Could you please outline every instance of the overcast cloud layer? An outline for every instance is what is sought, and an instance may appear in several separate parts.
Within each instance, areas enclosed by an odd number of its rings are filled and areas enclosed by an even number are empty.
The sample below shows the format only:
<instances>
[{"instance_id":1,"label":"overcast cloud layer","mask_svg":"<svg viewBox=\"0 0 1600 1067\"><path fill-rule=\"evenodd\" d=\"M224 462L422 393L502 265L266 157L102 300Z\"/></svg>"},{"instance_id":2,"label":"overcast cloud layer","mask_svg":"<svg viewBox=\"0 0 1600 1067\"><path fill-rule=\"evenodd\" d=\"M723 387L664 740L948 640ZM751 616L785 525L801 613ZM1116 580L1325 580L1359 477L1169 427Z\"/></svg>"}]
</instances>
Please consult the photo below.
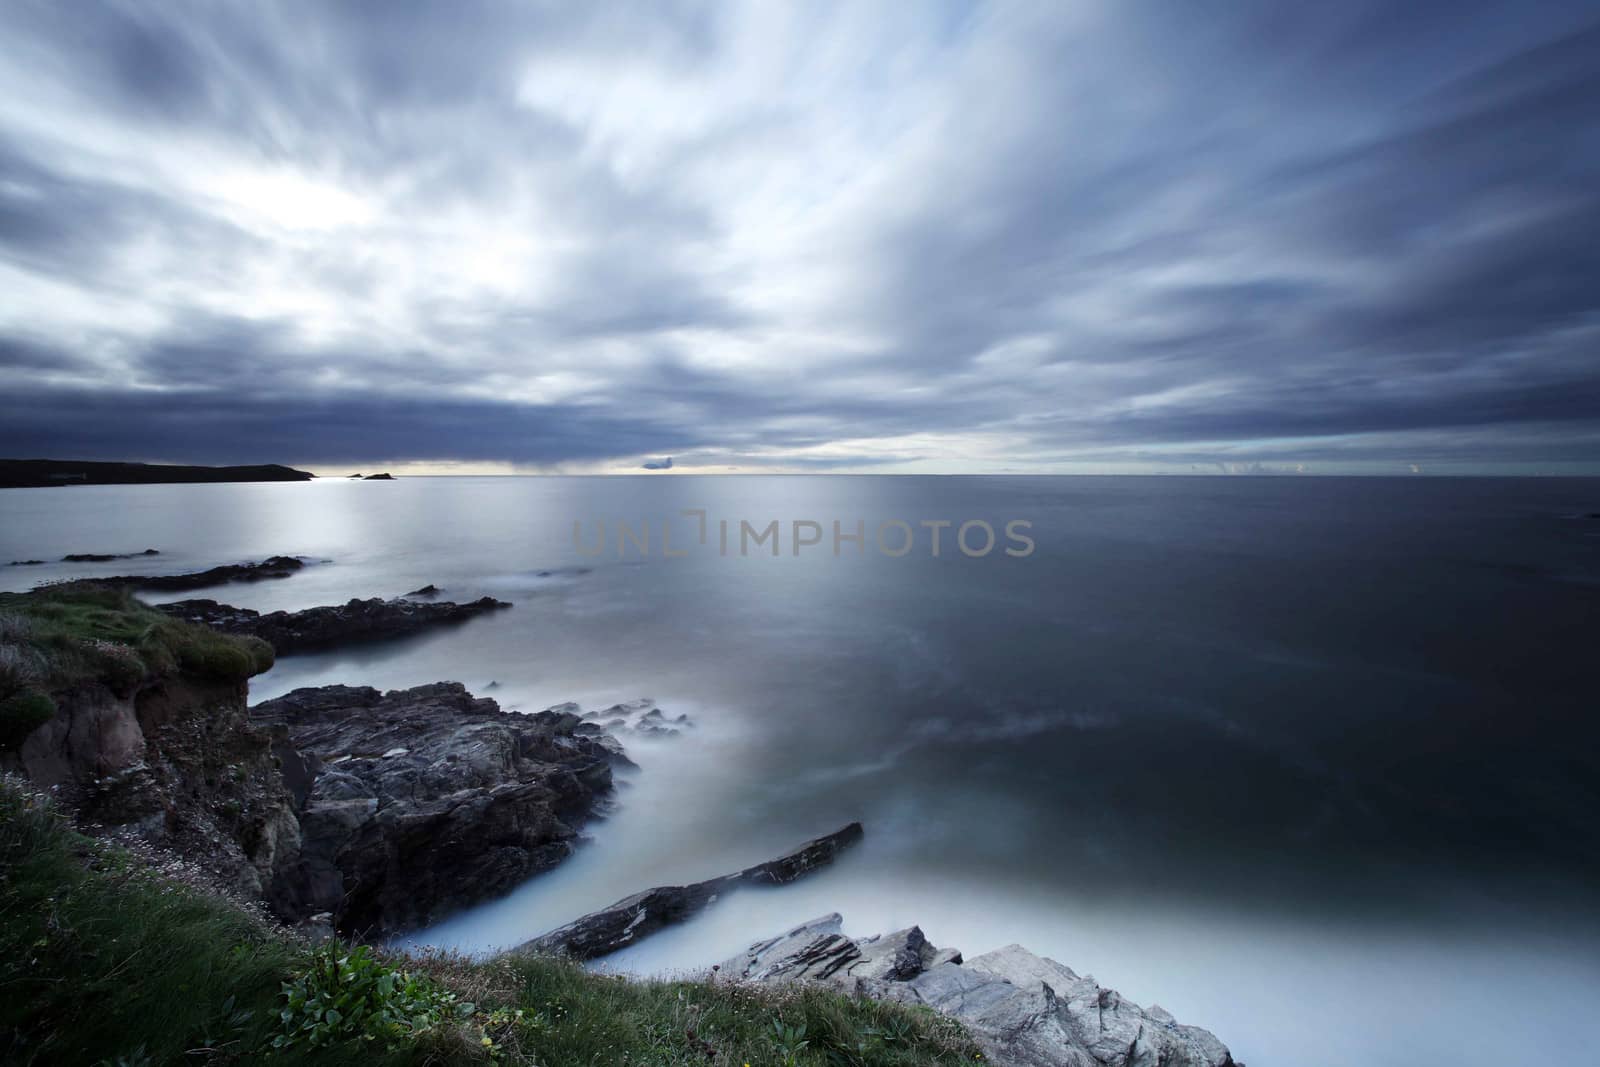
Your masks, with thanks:
<instances>
[{"instance_id":1,"label":"overcast cloud layer","mask_svg":"<svg viewBox=\"0 0 1600 1067\"><path fill-rule=\"evenodd\" d=\"M94 4L10 1L0 8L0 455L349 466L408 463L620 471L670 453L677 469L988 471L1172 470L1600 471L1600 21L1592 4L1359 3L733 4Z\"/></svg>"}]
</instances>

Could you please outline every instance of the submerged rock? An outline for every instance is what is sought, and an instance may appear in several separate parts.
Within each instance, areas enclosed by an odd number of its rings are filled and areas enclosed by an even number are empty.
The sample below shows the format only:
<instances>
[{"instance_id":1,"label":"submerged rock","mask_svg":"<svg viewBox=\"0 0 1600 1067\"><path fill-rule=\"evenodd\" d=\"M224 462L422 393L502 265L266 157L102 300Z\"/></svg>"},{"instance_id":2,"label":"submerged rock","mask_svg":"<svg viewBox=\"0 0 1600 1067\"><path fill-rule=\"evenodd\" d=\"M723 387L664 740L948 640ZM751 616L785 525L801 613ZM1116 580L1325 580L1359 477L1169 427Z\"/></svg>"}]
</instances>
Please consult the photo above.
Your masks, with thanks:
<instances>
[{"instance_id":1,"label":"submerged rock","mask_svg":"<svg viewBox=\"0 0 1600 1067\"><path fill-rule=\"evenodd\" d=\"M573 732L578 719L549 712L525 716L506 712L491 698L475 698L459 683L443 682L385 694L368 687L331 686L302 689L252 707L251 722L266 729L281 729L296 752L312 763L309 785L298 813L300 841L296 859L279 870L268 895L275 912L292 920L329 912L339 930L350 933L390 933L426 924L459 907L505 893L526 878L556 865L573 851L581 825L598 810L612 789L611 752L596 738Z\"/></svg>"},{"instance_id":2,"label":"submerged rock","mask_svg":"<svg viewBox=\"0 0 1600 1067\"><path fill-rule=\"evenodd\" d=\"M854 822L830 834L812 840L781 857L726 876L687 885L655 887L633 895L521 945L515 951L588 960L602 957L639 941L663 927L688 920L728 892L741 887L786 884L832 862L841 851L863 839L861 823Z\"/></svg>"},{"instance_id":3,"label":"submerged rock","mask_svg":"<svg viewBox=\"0 0 1600 1067\"><path fill-rule=\"evenodd\" d=\"M619 732L627 729L641 736L658 737L673 737L695 724L685 712L670 717L647 697L617 704L600 711L584 713L582 718L603 724L606 729ZM577 712L578 704L564 705Z\"/></svg>"},{"instance_id":4,"label":"submerged rock","mask_svg":"<svg viewBox=\"0 0 1600 1067\"><path fill-rule=\"evenodd\" d=\"M406 598L351 600L344 605L316 607L295 612L276 611L264 615L253 610L233 607L210 599L189 599L158 606L166 613L225 632L257 636L269 642L280 655L347 644L388 639L409 635L431 627L463 622L476 616L513 606L509 603L486 596L476 601L460 604L452 602L420 603Z\"/></svg>"},{"instance_id":5,"label":"submerged rock","mask_svg":"<svg viewBox=\"0 0 1600 1067\"><path fill-rule=\"evenodd\" d=\"M932 947L918 926L876 937L853 939L842 933L842 917L835 912L758 943L714 969L718 977L763 983L824 982L861 995L929 1007L963 1023L993 1064L1011 1067L1238 1067L1224 1044L1205 1029L1179 1024L1158 1005L1145 1009L1058 963L1014 944L963 962L960 952Z\"/></svg>"}]
</instances>

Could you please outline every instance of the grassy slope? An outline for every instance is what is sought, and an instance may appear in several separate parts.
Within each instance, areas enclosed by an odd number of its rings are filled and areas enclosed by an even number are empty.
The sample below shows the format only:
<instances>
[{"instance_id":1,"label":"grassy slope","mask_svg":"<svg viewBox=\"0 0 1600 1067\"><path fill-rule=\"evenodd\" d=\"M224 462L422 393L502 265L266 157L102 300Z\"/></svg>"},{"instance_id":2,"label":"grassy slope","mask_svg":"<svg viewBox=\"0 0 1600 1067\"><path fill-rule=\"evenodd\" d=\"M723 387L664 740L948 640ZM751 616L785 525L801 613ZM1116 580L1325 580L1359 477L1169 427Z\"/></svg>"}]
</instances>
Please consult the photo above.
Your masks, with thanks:
<instances>
[{"instance_id":1,"label":"grassy slope","mask_svg":"<svg viewBox=\"0 0 1600 1067\"><path fill-rule=\"evenodd\" d=\"M127 591L83 582L46 586L29 593L0 593L0 750L14 748L55 711L51 695L84 682L101 682L124 696L145 680L182 672L195 679L215 683L238 683L273 666L273 647L258 638L226 635L164 615L133 598Z\"/></svg>"},{"instance_id":2,"label":"grassy slope","mask_svg":"<svg viewBox=\"0 0 1600 1067\"><path fill-rule=\"evenodd\" d=\"M25 655L41 686L60 686L86 680L100 680L116 688L137 682L144 676L170 674L180 670L210 681L242 681L273 666L272 646L257 638L226 635L167 616L135 599L125 590L80 581L44 586L29 593L0 593L0 641Z\"/></svg>"},{"instance_id":3,"label":"grassy slope","mask_svg":"<svg viewBox=\"0 0 1600 1067\"><path fill-rule=\"evenodd\" d=\"M318 951L243 909L120 850L81 838L44 798L9 779L0 782L0 1062L19 1064L224 1063L257 1061L382 1064L454 1063L724 1065L904 1065L972 1062L976 1053L954 1025L924 1010L867 1001L813 987L769 989L710 982L637 982L597 975L556 959L501 959L480 963L451 956L384 957L385 967L408 969L426 985L475 1004L473 1012L417 1035L369 1040L356 1037L316 1050L271 1051L273 1039L284 1031L282 982L306 971Z\"/></svg>"}]
</instances>

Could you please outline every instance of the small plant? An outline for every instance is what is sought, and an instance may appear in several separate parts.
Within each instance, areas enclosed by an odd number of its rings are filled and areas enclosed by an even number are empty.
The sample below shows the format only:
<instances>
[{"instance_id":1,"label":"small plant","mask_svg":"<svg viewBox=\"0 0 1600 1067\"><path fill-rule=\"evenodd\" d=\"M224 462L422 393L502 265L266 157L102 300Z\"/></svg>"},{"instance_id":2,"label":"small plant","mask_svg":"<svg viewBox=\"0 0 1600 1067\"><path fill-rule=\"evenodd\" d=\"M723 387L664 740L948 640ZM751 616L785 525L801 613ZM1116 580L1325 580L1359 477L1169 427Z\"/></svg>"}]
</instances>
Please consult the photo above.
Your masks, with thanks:
<instances>
[{"instance_id":1,"label":"small plant","mask_svg":"<svg viewBox=\"0 0 1600 1067\"><path fill-rule=\"evenodd\" d=\"M810 1043L806 1038L806 1027L804 1023L793 1025L786 1024L781 1018L773 1020L774 1041L783 1067L797 1067Z\"/></svg>"},{"instance_id":2,"label":"small plant","mask_svg":"<svg viewBox=\"0 0 1600 1067\"><path fill-rule=\"evenodd\" d=\"M301 1045L316 1048L354 1039L386 1041L419 1036L452 1021L469 1019L476 1006L436 987L430 980L390 967L373 956L365 944L349 948L334 942L315 949L307 969L282 985L285 1006L279 1011L284 1030L273 1040L273 1047L281 1050Z\"/></svg>"}]
</instances>

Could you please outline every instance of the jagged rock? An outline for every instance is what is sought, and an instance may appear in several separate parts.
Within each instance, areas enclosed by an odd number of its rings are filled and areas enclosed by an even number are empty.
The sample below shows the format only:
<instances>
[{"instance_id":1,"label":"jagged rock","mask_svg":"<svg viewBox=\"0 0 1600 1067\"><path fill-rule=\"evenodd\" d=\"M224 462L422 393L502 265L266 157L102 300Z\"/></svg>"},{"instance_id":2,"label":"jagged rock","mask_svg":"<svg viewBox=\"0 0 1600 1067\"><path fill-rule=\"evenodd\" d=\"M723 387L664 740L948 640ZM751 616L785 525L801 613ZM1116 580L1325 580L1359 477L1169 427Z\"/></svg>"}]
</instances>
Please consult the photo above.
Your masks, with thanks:
<instances>
[{"instance_id":1,"label":"jagged rock","mask_svg":"<svg viewBox=\"0 0 1600 1067\"><path fill-rule=\"evenodd\" d=\"M515 951L588 960L604 956L637 942L657 930L693 917L726 893L740 887L785 884L833 861L840 851L860 841L864 833L860 823L852 823L831 834L816 838L782 857L722 877L688 885L656 887L628 897L519 946Z\"/></svg>"},{"instance_id":2,"label":"jagged rock","mask_svg":"<svg viewBox=\"0 0 1600 1067\"><path fill-rule=\"evenodd\" d=\"M720 978L769 983L819 981L879 999L926 1005L963 1023L994 1065L1013 1067L1237 1067L1227 1049L1214 1035L1198 1027L1180 1025L1161 1007L1144 1009L1057 962L1012 945L963 962L958 952L933 948L917 926L880 937L852 939L842 933L842 919L836 912L759 943L714 969Z\"/></svg>"},{"instance_id":3,"label":"jagged rock","mask_svg":"<svg viewBox=\"0 0 1600 1067\"><path fill-rule=\"evenodd\" d=\"M408 598L421 597L432 597L438 595L443 591L431 583L403 595Z\"/></svg>"},{"instance_id":4,"label":"jagged rock","mask_svg":"<svg viewBox=\"0 0 1600 1067\"><path fill-rule=\"evenodd\" d=\"M125 575L94 578L95 583L133 588L179 591L237 582L251 582L289 577L304 567L305 563L296 557L274 556L258 563L229 564L211 568L205 571L173 575Z\"/></svg>"},{"instance_id":5,"label":"jagged rock","mask_svg":"<svg viewBox=\"0 0 1600 1067\"><path fill-rule=\"evenodd\" d=\"M430 627L462 622L482 614L513 606L509 603L488 597L462 604L451 602L421 603L406 599L353 599L343 605L317 607L295 612L279 611L265 614L224 604L208 599L190 599L157 606L160 611L228 633L258 636L269 642L279 655L360 642L389 639L408 635Z\"/></svg>"},{"instance_id":6,"label":"jagged rock","mask_svg":"<svg viewBox=\"0 0 1600 1067\"><path fill-rule=\"evenodd\" d=\"M603 723L608 730L630 730L638 735L652 737L677 737L684 729L694 725L689 716L684 712L670 718L647 697L614 705L601 711L584 713L583 718ZM570 708L578 711L578 706L574 704Z\"/></svg>"},{"instance_id":7,"label":"jagged rock","mask_svg":"<svg viewBox=\"0 0 1600 1067\"><path fill-rule=\"evenodd\" d=\"M257 726L282 727L295 750L317 762L314 779L298 814L301 843L295 861L280 870L267 895L275 911L291 920L329 911L341 932L391 933L424 924L458 907L503 893L527 878L558 863L573 851L579 829L612 790L611 754L596 738L573 732L578 717L545 712L530 716L504 712L493 699L475 698L459 683L448 682L385 693L366 687L331 686L298 690L250 709Z\"/></svg>"}]
</instances>

